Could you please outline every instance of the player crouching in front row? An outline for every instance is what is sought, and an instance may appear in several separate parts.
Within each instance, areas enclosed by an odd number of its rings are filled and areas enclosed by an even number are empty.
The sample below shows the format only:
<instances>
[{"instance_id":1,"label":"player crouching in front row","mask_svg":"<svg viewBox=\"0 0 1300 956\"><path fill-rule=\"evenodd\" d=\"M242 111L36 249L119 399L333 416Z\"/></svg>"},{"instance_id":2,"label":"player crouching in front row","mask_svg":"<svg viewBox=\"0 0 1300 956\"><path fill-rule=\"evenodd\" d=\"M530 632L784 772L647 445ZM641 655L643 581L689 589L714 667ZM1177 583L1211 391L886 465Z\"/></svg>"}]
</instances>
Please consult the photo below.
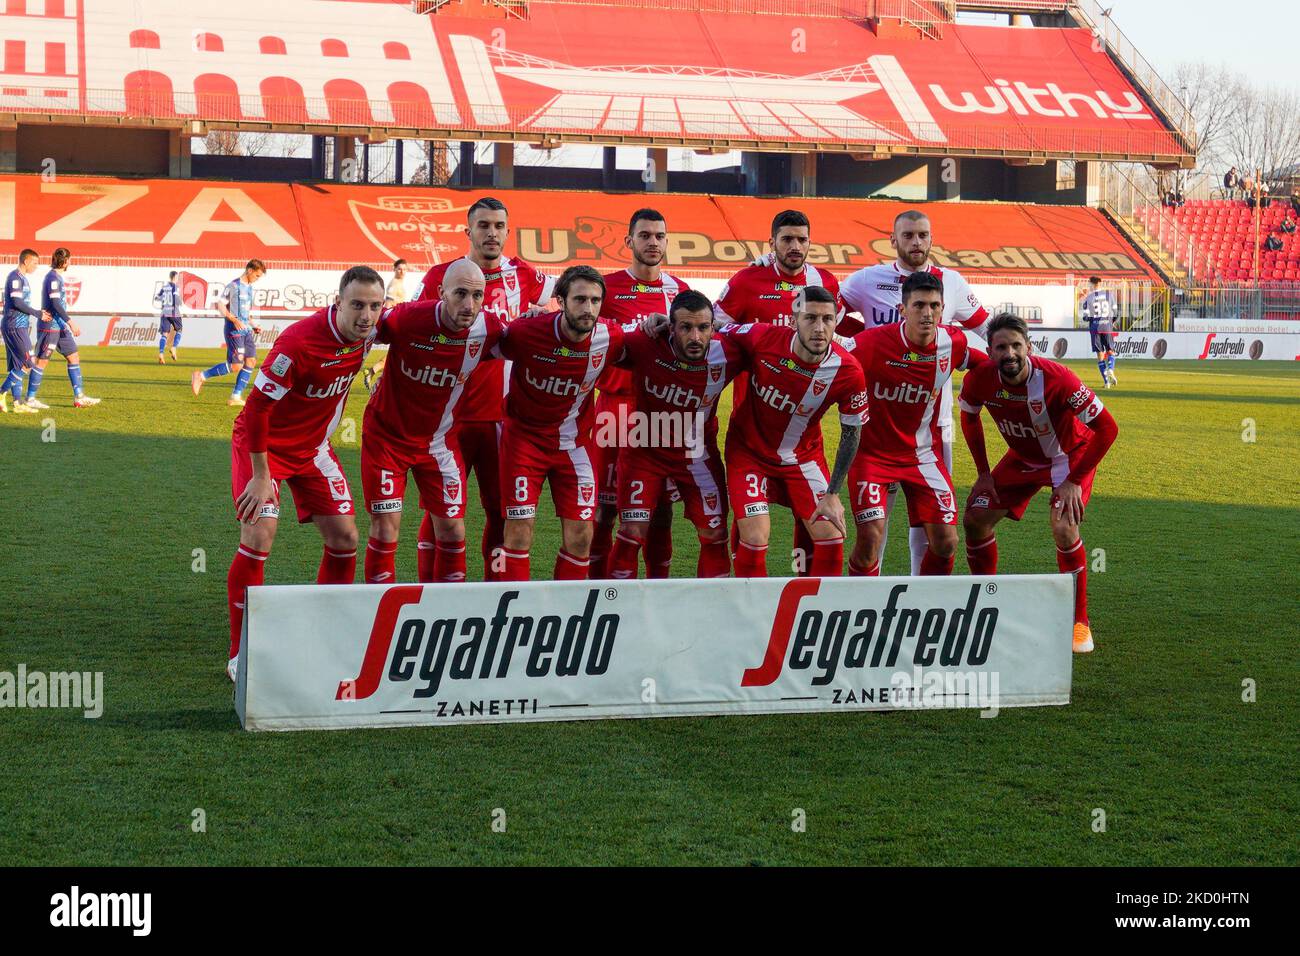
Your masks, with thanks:
<instances>
[{"instance_id":1,"label":"player crouching in front row","mask_svg":"<svg viewBox=\"0 0 1300 956\"><path fill-rule=\"evenodd\" d=\"M351 584L355 574L357 536L353 504L346 477L328 440L341 419L353 380L369 352L385 298L384 282L372 268L358 266L344 272L335 304L291 325L280 335L256 379L252 395L234 422L232 438L232 488L241 540L227 577L230 624L230 659L226 671L234 680L248 586L262 585L265 565L278 527L280 481L289 483L300 524L313 520L322 534L325 547L316 583Z\"/></svg>"},{"instance_id":2,"label":"player crouching in front row","mask_svg":"<svg viewBox=\"0 0 1300 956\"><path fill-rule=\"evenodd\" d=\"M1025 321L1009 313L995 317L987 327L991 361L972 370L964 379L960 395L961 426L977 470L964 521L968 559L972 574L992 574L997 572L998 555L994 527L1005 516L1019 521L1035 494L1044 486L1052 489L1050 519L1060 571L1075 575L1073 651L1084 654L1094 648L1087 610L1087 555L1079 532L1097 468L1118 434L1118 425L1093 392L1069 368L1033 354ZM990 471L980 413L986 407L1010 448L995 468Z\"/></svg>"}]
</instances>

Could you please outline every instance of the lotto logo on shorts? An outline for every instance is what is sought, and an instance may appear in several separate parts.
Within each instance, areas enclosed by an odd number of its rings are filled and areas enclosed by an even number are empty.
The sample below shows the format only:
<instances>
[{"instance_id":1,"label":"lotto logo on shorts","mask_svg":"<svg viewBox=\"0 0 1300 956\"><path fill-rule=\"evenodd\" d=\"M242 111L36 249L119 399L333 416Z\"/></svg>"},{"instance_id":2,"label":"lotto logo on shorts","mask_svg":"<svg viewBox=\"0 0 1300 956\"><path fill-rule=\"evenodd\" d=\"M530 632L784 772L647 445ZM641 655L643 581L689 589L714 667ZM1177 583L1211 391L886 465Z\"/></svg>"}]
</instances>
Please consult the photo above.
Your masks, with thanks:
<instances>
[{"instance_id":1,"label":"lotto logo on shorts","mask_svg":"<svg viewBox=\"0 0 1300 956\"><path fill-rule=\"evenodd\" d=\"M764 502L750 503L745 505L745 517L750 517L768 514L768 505Z\"/></svg>"},{"instance_id":2,"label":"lotto logo on shorts","mask_svg":"<svg viewBox=\"0 0 1300 956\"><path fill-rule=\"evenodd\" d=\"M873 507L854 513L855 521L861 523L879 520L883 520L885 516L885 511L883 507Z\"/></svg>"},{"instance_id":3,"label":"lotto logo on shorts","mask_svg":"<svg viewBox=\"0 0 1300 956\"><path fill-rule=\"evenodd\" d=\"M943 523L948 524L955 524L956 515L955 511L945 511L943 514Z\"/></svg>"},{"instance_id":4,"label":"lotto logo on shorts","mask_svg":"<svg viewBox=\"0 0 1300 956\"><path fill-rule=\"evenodd\" d=\"M528 505L530 506L511 506L506 508L506 517L512 519L527 519L535 517L537 511L536 506Z\"/></svg>"},{"instance_id":5,"label":"lotto logo on shorts","mask_svg":"<svg viewBox=\"0 0 1300 956\"><path fill-rule=\"evenodd\" d=\"M338 513L342 515L351 513L352 509L352 504L350 500L346 500L344 501L340 501L338 505Z\"/></svg>"},{"instance_id":6,"label":"lotto logo on shorts","mask_svg":"<svg viewBox=\"0 0 1300 956\"><path fill-rule=\"evenodd\" d=\"M446 516L449 518L455 518L459 517L461 509L457 504L446 508Z\"/></svg>"},{"instance_id":7,"label":"lotto logo on shorts","mask_svg":"<svg viewBox=\"0 0 1300 956\"><path fill-rule=\"evenodd\" d=\"M370 510L371 514L392 513L402 511L403 505L402 499L387 499L372 502L370 506Z\"/></svg>"},{"instance_id":8,"label":"lotto logo on shorts","mask_svg":"<svg viewBox=\"0 0 1300 956\"><path fill-rule=\"evenodd\" d=\"M625 510L620 512L620 519L625 522L644 522L649 520L650 514L648 510Z\"/></svg>"}]
</instances>

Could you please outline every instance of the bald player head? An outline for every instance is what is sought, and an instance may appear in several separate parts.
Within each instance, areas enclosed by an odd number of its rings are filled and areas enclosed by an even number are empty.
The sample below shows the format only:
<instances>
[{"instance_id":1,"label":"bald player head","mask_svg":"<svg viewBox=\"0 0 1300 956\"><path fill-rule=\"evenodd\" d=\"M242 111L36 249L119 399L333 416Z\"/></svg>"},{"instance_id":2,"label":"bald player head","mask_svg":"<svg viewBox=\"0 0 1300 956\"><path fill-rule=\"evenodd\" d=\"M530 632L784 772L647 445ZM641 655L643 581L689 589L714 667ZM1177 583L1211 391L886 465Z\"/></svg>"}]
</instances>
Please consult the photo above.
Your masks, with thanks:
<instances>
[{"instance_id":1,"label":"bald player head","mask_svg":"<svg viewBox=\"0 0 1300 956\"><path fill-rule=\"evenodd\" d=\"M467 258L461 258L452 263L443 276L440 292L443 309L443 321L456 331L466 329L475 322L482 308L485 289L485 277L481 267Z\"/></svg>"}]
</instances>

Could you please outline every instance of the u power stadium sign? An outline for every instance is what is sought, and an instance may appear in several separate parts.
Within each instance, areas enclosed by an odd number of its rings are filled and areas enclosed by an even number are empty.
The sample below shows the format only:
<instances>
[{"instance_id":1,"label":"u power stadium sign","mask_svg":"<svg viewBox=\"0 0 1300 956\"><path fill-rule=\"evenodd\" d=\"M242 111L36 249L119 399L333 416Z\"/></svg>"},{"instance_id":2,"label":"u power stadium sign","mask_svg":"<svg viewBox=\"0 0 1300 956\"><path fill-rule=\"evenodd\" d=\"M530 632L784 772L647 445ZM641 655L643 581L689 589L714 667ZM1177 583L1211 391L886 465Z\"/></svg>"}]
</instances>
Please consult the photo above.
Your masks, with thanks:
<instances>
[{"instance_id":1,"label":"u power stadium sign","mask_svg":"<svg viewBox=\"0 0 1300 956\"><path fill-rule=\"evenodd\" d=\"M1066 575L996 577L591 582L443 585L251 587L235 706L245 730L286 730L610 718L944 707L996 708L1068 703L1071 684L1072 582Z\"/></svg>"}]
</instances>

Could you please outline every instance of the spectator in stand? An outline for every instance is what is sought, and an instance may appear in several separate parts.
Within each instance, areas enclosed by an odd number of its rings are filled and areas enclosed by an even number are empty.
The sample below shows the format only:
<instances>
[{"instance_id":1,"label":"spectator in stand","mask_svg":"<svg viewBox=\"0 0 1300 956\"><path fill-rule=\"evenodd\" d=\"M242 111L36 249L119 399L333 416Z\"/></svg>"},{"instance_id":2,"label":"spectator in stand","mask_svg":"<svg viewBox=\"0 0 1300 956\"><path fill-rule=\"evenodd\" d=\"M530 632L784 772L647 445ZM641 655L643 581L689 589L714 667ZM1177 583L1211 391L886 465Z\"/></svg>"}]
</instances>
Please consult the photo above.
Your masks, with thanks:
<instances>
[{"instance_id":1,"label":"spectator in stand","mask_svg":"<svg viewBox=\"0 0 1300 956\"><path fill-rule=\"evenodd\" d=\"M1270 233L1265 243L1265 249L1275 252L1280 251L1283 247L1283 242L1276 234Z\"/></svg>"},{"instance_id":2,"label":"spectator in stand","mask_svg":"<svg viewBox=\"0 0 1300 956\"><path fill-rule=\"evenodd\" d=\"M1296 231L1296 224L1292 219L1288 218L1284 219L1280 227L1280 231L1286 234L1294 234Z\"/></svg>"},{"instance_id":3,"label":"spectator in stand","mask_svg":"<svg viewBox=\"0 0 1300 956\"><path fill-rule=\"evenodd\" d=\"M1259 187L1259 202L1261 210L1269 207L1271 200L1267 183L1261 180Z\"/></svg>"},{"instance_id":4,"label":"spectator in stand","mask_svg":"<svg viewBox=\"0 0 1300 956\"><path fill-rule=\"evenodd\" d=\"M1293 211L1298 218L1300 218L1300 190L1296 190L1291 196L1290 201Z\"/></svg>"},{"instance_id":5,"label":"spectator in stand","mask_svg":"<svg viewBox=\"0 0 1300 956\"><path fill-rule=\"evenodd\" d=\"M1234 198L1236 189L1241 185L1241 180L1236 167L1234 165L1224 176L1223 184L1225 197L1230 200Z\"/></svg>"}]
</instances>

